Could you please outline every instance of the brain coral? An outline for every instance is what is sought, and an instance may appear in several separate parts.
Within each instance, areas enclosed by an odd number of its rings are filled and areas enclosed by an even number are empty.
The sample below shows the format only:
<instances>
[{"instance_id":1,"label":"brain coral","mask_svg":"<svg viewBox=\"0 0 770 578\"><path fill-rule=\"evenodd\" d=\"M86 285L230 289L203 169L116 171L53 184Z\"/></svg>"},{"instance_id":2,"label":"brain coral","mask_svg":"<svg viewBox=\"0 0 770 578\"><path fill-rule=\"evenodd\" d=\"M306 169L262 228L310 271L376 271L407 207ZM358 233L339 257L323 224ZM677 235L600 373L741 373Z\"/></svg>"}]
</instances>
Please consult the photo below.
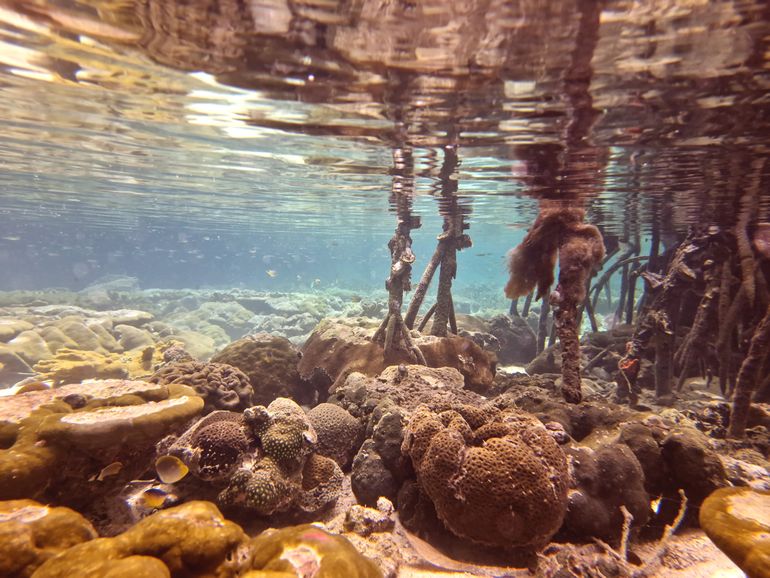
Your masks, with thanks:
<instances>
[{"instance_id":1,"label":"brain coral","mask_svg":"<svg viewBox=\"0 0 770 578\"><path fill-rule=\"evenodd\" d=\"M243 506L261 515L269 515L276 511L285 510L290 506L299 491L296 482L288 476L272 458L265 457L251 470L239 469L231 478L228 487L219 494L218 501L224 506Z\"/></svg>"},{"instance_id":2,"label":"brain coral","mask_svg":"<svg viewBox=\"0 0 770 578\"><path fill-rule=\"evenodd\" d=\"M190 469L193 474L203 480L216 480L229 476L240 464L253 447L254 441L245 425L241 414L227 411L215 411L200 419L177 439L171 441L163 439L157 447L159 455L169 454L180 458Z\"/></svg>"},{"instance_id":3,"label":"brain coral","mask_svg":"<svg viewBox=\"0 0 770 578\"><path fill-rule=\"evenodd\" d=\"M264 333L258 333L234 341L213 357L212 362L229 364L243 371L248 377L254 389L254 403L266 405L278 397L290 397L301 403L313 403L316 391L311 391L300 378L297 368L299 357L298 350L285 338Z\"/></svg>"},{"instance_id":4,"label":"brain coral","mask_svg":"<svg viewBox=\"0 0 770 578\"><path fill-rule=\"evenodd\" d=\"M434 504L437 514L449 530L458 536L488 545L538 548L544 545L559 528L566 512L569 474L565 455L545 429L534 417L511 411L499 412L490 410L483 424L478 408L457 405L454 409L437 414L424 407L419 408L411 418L407 428L402 450L411 457L421 488Z\"/></svg>"},{"instance_id":5,"label":"brain coral","mask_svg":"<svg viewBox=\"0 0 770 578\"><path fill-rule=\"evenodd\" d=\"M222 363L206 363L195 361L182 361L168 364L157 371L148 381L165 385L173 383L186 385L192 387L198 395L204 399L204 413L209 413L215 410L223 410L238 411L250 406L253 401L253 390L248 377L241 371L235 367Z\"/></svg>"},{"instance_id":6,"label":"brain coral","mask_svg":"<svg viewBox=\"0 0 770 578\"><path fill-rule=\"evenodd\" d=\"M316 452L332 459L342 468L347 468L361 443L364 430L363 424L347 411L338 405L327 403L321 403L310 410L307 415L316 432L318 438Z\"/></svg>"}]
</instances>

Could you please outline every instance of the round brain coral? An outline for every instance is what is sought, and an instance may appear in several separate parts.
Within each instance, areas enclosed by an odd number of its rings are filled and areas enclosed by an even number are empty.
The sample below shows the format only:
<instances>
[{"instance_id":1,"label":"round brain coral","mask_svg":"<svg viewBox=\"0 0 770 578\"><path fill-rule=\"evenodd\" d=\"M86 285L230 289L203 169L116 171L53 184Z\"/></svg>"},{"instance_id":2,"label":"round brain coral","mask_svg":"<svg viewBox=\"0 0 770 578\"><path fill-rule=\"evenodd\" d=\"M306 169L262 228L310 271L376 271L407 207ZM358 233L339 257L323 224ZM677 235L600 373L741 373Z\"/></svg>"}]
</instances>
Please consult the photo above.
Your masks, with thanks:
<instances>
[{"instance_id":1,"label":"round brain coral","mask_svg":"<svg viewBox=\"0 0 770 578\"><path fill-rule=\"evenodd\" d=\"M198 449L197 466L197 474L203 480L220 478L230 473L240 462L243 456L249 449L250 444L241 423L237 421L229 421L221 420L201 428L192 438L192 446Z\"/></svg>"},{"instance_id":2,"label":"round brain coral","mask_svg":"<svg viewBox=\"0 0 770 578\"><path fill-rule=\"evenodd\" d=\"M342 468L348 467L361 443L364 430L363 424L347 411L338 405L327 403L321 403L309 411L307 415L317 434L317 441L316 452L332 459Z\"/></svg>"},{"instance_id":3,"label":"round brain coral","mask_svg":"<svg viewBox=\"0 0 770 578\"><path fill-rule=\"evenodd\" d=\"M239 369L225 363L206 363L195 361L183 361L171 363L159 369L148 381L165 385L172 384L182 384L192 387L200 397L204 399L204 414L217 410L240 411L252 405L254 392L248 377Z\"/></svg>"},{"instance_id":4,"label":"round brain coral","mask_svg":"<svg viewBox=\"0 0 770 578\"><path fill-rule=\"evenodd\" d=\"M237 340L229 344L212 358L213 362L229 364L243 371L248 377L254 389L254 403L266 405L278 396L291 397L302 403L313 403L315 395L315 391L305 386L298 373L297 366L299 359L299 352L287 338L263 333L257 333Z\"/></svg>"},{"instance_id":5,"label":"round brain coral","mask_svg":"<svg viewBox=\"0 0 770 578\"><path fill-rule=\"evenodd\" d=\"M560 526L566 511L569 474L565 455L545 429L534 417L510 411L500 413L490 412L488 421L475 429L469 425L461 413L478 417L478 412L467 407L436 414L422 406L412 417L407 429L402 450L411 457L421 488L434 504L437 514L449 530L458 536L494 546L539 548L546 544Z\"/></svg>"}]
</instances>

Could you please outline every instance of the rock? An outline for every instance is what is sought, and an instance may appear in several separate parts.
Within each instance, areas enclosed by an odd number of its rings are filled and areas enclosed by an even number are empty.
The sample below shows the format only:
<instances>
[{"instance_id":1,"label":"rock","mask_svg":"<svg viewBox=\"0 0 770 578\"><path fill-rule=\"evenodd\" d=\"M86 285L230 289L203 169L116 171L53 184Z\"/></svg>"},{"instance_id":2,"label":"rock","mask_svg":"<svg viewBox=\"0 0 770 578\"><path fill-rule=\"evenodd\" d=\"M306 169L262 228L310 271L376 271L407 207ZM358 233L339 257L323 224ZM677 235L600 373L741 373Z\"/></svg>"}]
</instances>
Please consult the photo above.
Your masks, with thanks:
<instances>
[{"instance_id":1,"label":"rock","mask_svg":"<svg viewBox=\"0 0 770 578\"><path fill-rule=\"evenodd\" d=\"M560 534L567 539L582 540L597 538L607 541L615 541L620 538L624 519L619 507L624 506L632 514L634 526L641 527L646 523L650 515L649 497L644 487L644 473L636 457L626 445L613 443L601 446L595 451L589 448L574 446L564 450L570 456L572 476L567 513Z\"/></svg>"},{"instance_id":2,"label":"rock","mask_svg":"<svg viewBox=\"0 0 770 578\"><path fill-rule=\"evenodd\" d=\"M353 460L351 479L352 489L359 503L370 506L375 505L380 497L385 497L394 502L399 491L399 483L376 450L374 440L368 439L363 444Z\"/></svg>"},{"instance_id":3,"label":"rock","mask_svg":"<svg viewBox=\"0 0 770 578\"><path fill-rule=\"evenodd\" d=\"M535 358L537 351L537 342L536 335L523 318L515 316L499 315L492 318L489 322L489 332L499 341L500 349L497 355L500 362L504 364L527 364Z\"/></svg>"},{"instance_id":4,"label":"rock","mask_svg":"<svg viewBox=\"0 0 770 578\"><path fill-rule=\"evenodd\" d=\"M645 488L651 496L660 496L666 488L668 476L665 463L663 459L661 449L650 428L640 423L631 422L621 426L618 442L628 446L636 457L644 473L644 480Z\"/></svg>"},{"instance_id":5,"label":"rock","mask_svg":"<svg viewBox=\"0 0 770 578\"><path fill-rule=\"evenodd\" d=\"M395 524L393 503L385 497L382 497L377 500L377 509L358 505L352 506L348 511L344 523L345 529L362 536L368 536L373 533L384 532L388 532L392 530Z\"/></svg>"},{"instance_id":6,"label":"rock","mask_svg":"<svg viewBox=\"0 0 770 578\"><path fill-rule=\"evenodd\" d=\"M680 488L684 490L691 506L700 505L705 498L716 490L727 485L727 475L717 453L709 447L708 437L693 428L677 427L671 431L662 443L662 457L671 476L670 482L673 486L673 491Z\"/></svg>"},{"instance_id":7,"label":"rock","mask_svg":"<svg viewBox=\"0 0 770 578\"><path fill-rule=\"evenodd\" d=\"M406 352L399 349L391 352L386 356L381 345L371 340L374 328L356 326L361 320L354 319L343 322L339 320L325 320L319 324L303 347L298 369L301 377L313 383L319 391L332 390L343 382L351 373L356 372L371 376L378 375L388 367L413 363L412 359ZM431 336L413 336L415 344L421 351L429 367L437 368L450 367L457 369L463 375L465 386L476 391L487 391L491 386L495 377L497 359L494 355L483 350L469 339L456 336L442 338Z\"/></svg>"}]
</instances>

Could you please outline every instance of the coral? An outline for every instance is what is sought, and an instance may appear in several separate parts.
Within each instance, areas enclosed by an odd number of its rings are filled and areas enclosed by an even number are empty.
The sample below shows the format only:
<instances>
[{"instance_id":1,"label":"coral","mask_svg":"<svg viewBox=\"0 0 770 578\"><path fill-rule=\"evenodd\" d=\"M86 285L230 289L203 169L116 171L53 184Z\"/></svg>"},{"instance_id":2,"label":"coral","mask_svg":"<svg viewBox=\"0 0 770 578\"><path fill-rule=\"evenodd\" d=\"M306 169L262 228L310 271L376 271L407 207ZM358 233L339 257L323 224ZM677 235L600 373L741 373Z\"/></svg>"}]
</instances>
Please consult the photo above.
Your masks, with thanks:
<instances>
[{"instance_id":1,"label":"coral","mask_svg":"<svg viewBox=\"0 0 770 578\"><path fill-rule=\"evenodd\" d=\"M701 525L711 540L737 564L749 578L765 578L770 575L770 543L767 538L770 533L770 492L743 487L730 487L717 490L705 499L700 509L699 519Z\"/></svg>"},{"instance_id":2,"label":"coral","mask_svg":"<svg viewBox=\"0 0 770 578\"><path fill-rule=\"evenodd\" d=\"M39 379L51 382L55 385L80 382L89 379L125 379L130 375L128 370L117 355L111 355L88 351L83 351L66 348L60 348L53 358L41 360L34 367L35 371L39 373Z\"/></svg>"},{"instance_id":3,"label":"coral","mask_svg":"<svg viewBox=\"0 0 770 578\"><path fill-rule=\"evenodd\" d=\"M538 548L544 545L560 526L566 511L569 478L565 455L540 423L533 416L508 411L502 412L490 411L485 421L476 407L458 406L454 409L437 414L424 407L417 410L410 418L401 450L411 457L421 489L431 500L439 517L450 531L459 536L487 545Z\"/></svg>"},{"instance_id":4,"label":"coral","mask_svg":"<svg viewBox=\"0 0 770 578\"><path fill-rule=\"evenodd\" d=\"M61 445L69 445L85 450L145 442L158 439L174 428L197 416L202 411L203 401L195 396L183 395L161 401L99 408L87 411L77 411L66 414L56 414L46 417L39 426L38 434L42 439Z\"/></svg>"},{"instance_id":5,"label":"coral","mask_svg":"<svg viewBox=\"0 0 770 578\"><path fill-rule=\"evenodd\" d=\"M34 501L25 499L0 502L0 575L6 578L28 578L42 564L47 560L75 545L97 537L97 533L89 522L77 512L65 507L49 507Z\"/></svg>"},{"instance_id":6,"label":"coral","mask_svg":"<svg viewBox=\"0 0 770 578\"><path fill-rule=\"evenodd\" d=\"M183 361L169 364L159 369L148 381L161 384L178 383L192 387L198 396L204 399L204 414L217 410L241 411L247 407L251 406L253 401L253 390L248 377L240 370L232 366L221 363L206 363L195 361ZM164 355L169 351L165 348Z\"/></svg>"},{"instance_id":7,"label":"coral","mask_svg":"<svg viewBox=\"0 0 770 578\"><path fill-rule=\"evenodd\" d=\"M250 470L239 469L230 479L228 487L219 494L218 501L224 506L241 506L249 509L261 515L269 515L277 511L283 511L290 507L299 491L296 481L287 476L272 458L266 457L261 460Z\"/></svg>"},{"instance_id":8,"label":"coral","mask_svg":"<svg viewBox=\"0 0 770 578\"><path fill-rule=\"evenodd\" d=\"M341 490L343 478L340 468L333 460L312 453L317 439L316 433L304 411L292 400L285 398L277 398L266 407L256 406L243 412L245 422L259 442L264 455L250 470L240 470L231 478L229 486L218 497L223 505L242 505L263 515L291 508L295 506L306 511L315 511L336 500Z\"/></svg>"},{"instance_id":9,"label":"coral","mask_svg":"<svg viewBox=\"0 0 770 578\"><path fill-rule=\"evenodd\" d=\"M650 516L649 497L644 487L644 474L640 464L629 448L623 444L607 444L594 451L584 447L574 447L566 450L571 462L572 474L572 487L569 493L568 510L560 532L572 539L584 540L588 538L599 538L605 540L616 540L620 538L623 528L624 518L620 508L625 507L632 515L635 526L642 527Z\"/></svg>"},{"instance_id":10,"label":"coral","mask_svg":"<svg viewBox=\"0 0 770 578\"><path fill-rule=\"evenodd\" d=\"M318 440L315 451L319 454L333 459L342 468L347 468L350 464L355 453L360 445L364 431L363 424L344 409L337 405L328 403L321 403L310 410L307 415L316 432Z\"/></svg>"},{"instance_id":11,"label":"coral","mask_svg":"<svg viewBox=\"0 0 770 578\"><path fill-rule=\"evenodd\" d=\"M240 339L231 343L211 359L212 362L228 364L237 368L247 375L254 390L253 403L266 405L278 397L290 397L301 403L314 403L315 393L302 382L297 371L298 352L292 344L285 338L262 333L258 333Z\"/></svg>"},{"instance_id":12,"label":"coral","mask_svg":"<svg viewBox=\"0 0 770 578\"><path fill-rule=\"evenodd\" d=\"M316 443L317 436L304 411L293 400L286 398L276 398L267 407L257 406L250 408L244 412L244 418L255 434L259 437L262 448L267 455L271 457L284 468L291 468L300 466L304 458L310 453L311 445Z\"/></svg>"},{"instance_id":13,"label":"coral","mask_svg":"<svg viewBox=\"0 0 770 578\"><path fill-rule=\"evenodd\" d=\"M270 572L247 572L241 578L257 578L271 576L293 576L299 578L312 575L321 578L382 578L382 574L375 563L362 555L344 537L333 535L318 527L307 524L263 533L249 541L248 545L251 556L247 564L252 570L264 570Z\"/></svg>"},{"instance_id":14,"label":"coral","mask_svg":"<svg viewBox=\"0 0 770 578\"><path fill-rule=\"evenodd\" d=\"M60 555L45 562L35 573L35 578L70 578L74 576L108 576L116 578L135 578L139 576L175 576L198 577L235 575L235 552L248 538L239 526L224 519L213 503L194 501L157 512L140 521L124 533L112 538L98 538L72 547Z\"/></svg>"},{"instance_id":15,"label":"coral","mask_svg":"<svg viewBox=\"0 0 770 578\"><path fill-rule=\"evenodd\" d=\"M35 371L39 373L38 379L51 382L55 386L67 383L75 383L90 379L110 379L141 378L151 375L154 365L162 361L162 344L157 344L123 354L111 353L100 353L92 351L83 351L64 348L59 349L53 357L41 361L34 366Z\"/></svg>"},{"instance_id":16,"label":"coral","mask_svg":"<svg viewBox=\"0 0 770 578\"><path fill-rule=\"evenodd\" d=\"M158 453L175 456L182 460L194 475L205 481L217 480L228 477L240 464L253 447L253 439L247 434L242 414L220 410L211 413L200 419L181 435L178 439L161 441L158 445Z\"/></svg>"},{"instance_id":17,"label":"coral","mask_svg":"<svg viewBox=\"0 0 770 578\"><path fill-rule=\"evenodd\" d=\"M305 512L315 512L336 501L342 493L343 474L338 464L333 460L318 454L311 454L305 462L302 473L301 491L296 499L297 506Z\"/></svg>"},{"instance_id":18,"label":"coral","mask_svg":"<svg viewBox=\"0 0 770 578\"><path fill-rule=\"evenodd\" d=\"M147 401L158 401L168 397L168 391L166 387L141 381L133 381L117 379L110 379L89 382L85 384L78 383L65 385L57 388L26 392L6 397L0 407L0 445L5 441L12 441L18 430L22 421L31 415L33 411L41 407L63 401L72 403L72 400L77 399L81 406L86 404L97 405L108 405L126 396L137 396Z\"/></svg>"}]
</instances>

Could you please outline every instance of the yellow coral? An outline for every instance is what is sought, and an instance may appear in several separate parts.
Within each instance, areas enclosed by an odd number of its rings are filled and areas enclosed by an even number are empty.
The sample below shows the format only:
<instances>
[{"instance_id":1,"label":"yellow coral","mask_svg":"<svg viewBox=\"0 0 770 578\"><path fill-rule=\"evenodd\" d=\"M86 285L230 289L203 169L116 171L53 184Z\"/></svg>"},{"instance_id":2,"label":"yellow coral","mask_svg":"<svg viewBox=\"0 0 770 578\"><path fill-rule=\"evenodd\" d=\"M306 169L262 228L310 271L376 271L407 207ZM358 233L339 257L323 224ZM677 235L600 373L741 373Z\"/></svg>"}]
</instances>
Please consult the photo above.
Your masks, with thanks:
<instances>
[{"instance_id":1,"label":"yellow coral","mask_svg":"<svg viewBox=\"0 0 770 578\"><path fill-rule=\"evenodd\" d=\"M49 507L32 500L12 500L0 502L0 575L9 578L27 578L46 560L75 545L95 538L97 534L91 524L80 514L68 508L60 507Z\"/></svg>"}]
</instances>

